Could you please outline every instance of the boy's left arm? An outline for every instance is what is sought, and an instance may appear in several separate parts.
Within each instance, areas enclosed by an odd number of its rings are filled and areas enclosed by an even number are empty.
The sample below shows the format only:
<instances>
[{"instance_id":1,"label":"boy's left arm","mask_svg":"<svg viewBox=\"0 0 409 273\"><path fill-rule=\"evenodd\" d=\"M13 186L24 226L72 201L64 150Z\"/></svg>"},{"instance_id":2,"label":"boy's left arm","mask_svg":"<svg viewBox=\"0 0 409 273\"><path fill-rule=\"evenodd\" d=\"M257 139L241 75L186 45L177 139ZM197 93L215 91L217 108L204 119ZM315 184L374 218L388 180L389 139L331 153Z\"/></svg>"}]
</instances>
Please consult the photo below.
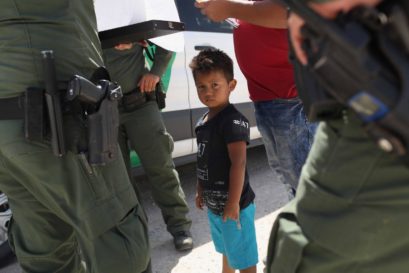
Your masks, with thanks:
<instances>
[{"instance_id":1,"label":"boy's left arm","mask_svg":"<svg viewBox=\"0 0 409 273\"><path fill-rule=\"evenodd\" d=\"M230 172L229 191L227 203L226 203L223 215L223 220L225 221L229 218L233 220L237 220L239 218L240 206L239 204L244 182L245 175L246 161L246 151L247 145L246 141L237 141L228 144L228 150L229 156L231 163Z\"/></svg>"}]
</instances>

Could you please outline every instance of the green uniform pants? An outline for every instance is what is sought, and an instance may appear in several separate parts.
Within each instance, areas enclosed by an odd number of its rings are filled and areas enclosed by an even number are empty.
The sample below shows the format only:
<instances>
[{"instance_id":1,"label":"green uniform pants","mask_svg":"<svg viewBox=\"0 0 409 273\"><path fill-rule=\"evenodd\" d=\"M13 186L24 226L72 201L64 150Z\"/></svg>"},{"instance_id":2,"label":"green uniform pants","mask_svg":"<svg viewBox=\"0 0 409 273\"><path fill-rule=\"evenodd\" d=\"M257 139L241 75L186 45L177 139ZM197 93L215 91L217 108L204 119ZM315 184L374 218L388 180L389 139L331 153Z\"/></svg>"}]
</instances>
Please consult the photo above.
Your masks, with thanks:
<instances>
[{"instance_id":1,"label":"green uniform pants","mask_svg":"<svg viewBox=\"0 0 409 273\"><path fill-rule=\"evenodd\" d=\"M24 272L35 273L73 273L84 272L78 253L79 245L89 272L106 273L120 272L127 273L143 272L147 268L150 258L146 221L128 178L125 167L121 159L102 167L90 167L84 157L70 152L61 158L55 157L48 145L28 143L23 137L23 121L0 121L0 188L7 194L13 214L13 218L10 228L10 242Z\"/></svg>"},{"instance_id":2,"label":"green uniform pants","mask_svg":"<svg viewBox=\"0 0 409 273\"><path fill-rule=\"evenodd\" d=\"M303 170L295 199L286 206L275 222L270 239L268 251L267 268L269 273L384 273L388 272L405 273L409 271L409 260L406 255L409 251L409 237L407 233L409 226L409 168L404 165L395 157L380 150L367 136L356 118L347 113L343 119L320 124L312 149Z\"/></svg>"},{"instance_id":3,"label":"green uniform pants","mask_svg":"<svg viewBox=\"0 0 409 273\"><path fill-rule=\"evenodd\" d=\"M135 111L128 113L124 113L120 111L120 120L119 143L130 174L130 164L128 139L131 148L135 150L139 157L149 181L153 198L155 202L161 210L168 231L172 234L179 231L185 230L189 230L191 225L191 220L187 218L188 208L183 190L180 184L179 178L172 159L173 143L172 137L167 132L162 117L157 105L153 100L144 104ZM138 193L137 184L134 182L135 189Z\"/></svg>"}]
</instances>

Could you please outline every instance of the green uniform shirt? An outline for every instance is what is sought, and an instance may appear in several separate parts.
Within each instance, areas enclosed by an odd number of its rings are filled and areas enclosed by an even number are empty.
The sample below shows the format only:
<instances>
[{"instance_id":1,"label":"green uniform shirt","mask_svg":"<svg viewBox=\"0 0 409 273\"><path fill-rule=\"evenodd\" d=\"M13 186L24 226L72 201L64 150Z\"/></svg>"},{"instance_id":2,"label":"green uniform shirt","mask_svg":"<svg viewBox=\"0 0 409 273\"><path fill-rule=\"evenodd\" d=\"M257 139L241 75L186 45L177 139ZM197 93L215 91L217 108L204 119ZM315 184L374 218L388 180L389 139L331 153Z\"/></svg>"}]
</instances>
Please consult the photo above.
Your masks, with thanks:
<instances>
[{"instance_id":1,"label":"green uniform shirt","mask_svg":"<svg viewBox=\"0 0 409 273\"><path fill-rule=\"evenodd\" d=\"M139 81L142 75L148 72L145 63L145 58L143 54L143 47L135 43L131 49L127 50L106 49L103 52L106 66L112 79L120 84L123 92L126 93L136 88ZM149 72L151 73L161 77L163 75L172 56L172 52L166 50L156 45L156 48L153 65Z\"/></svg>"},{"instance_id":2,"label":"green uniform shirt","mask_svg":"<svg viewBox=\"0 0 409 273\"><path fill-rule=\"evenodd\" d=\"M100 53L100 45L96 30L96 21L92 0L0 0L0 97L14 97L25 91L28 86L42 86L42 67L40 50L54 50L57 69L57 76L59 81L67 81L74 74L78 74L88 78L96 68L102 65L102 59Z\"/></svg>"}]
</instances>

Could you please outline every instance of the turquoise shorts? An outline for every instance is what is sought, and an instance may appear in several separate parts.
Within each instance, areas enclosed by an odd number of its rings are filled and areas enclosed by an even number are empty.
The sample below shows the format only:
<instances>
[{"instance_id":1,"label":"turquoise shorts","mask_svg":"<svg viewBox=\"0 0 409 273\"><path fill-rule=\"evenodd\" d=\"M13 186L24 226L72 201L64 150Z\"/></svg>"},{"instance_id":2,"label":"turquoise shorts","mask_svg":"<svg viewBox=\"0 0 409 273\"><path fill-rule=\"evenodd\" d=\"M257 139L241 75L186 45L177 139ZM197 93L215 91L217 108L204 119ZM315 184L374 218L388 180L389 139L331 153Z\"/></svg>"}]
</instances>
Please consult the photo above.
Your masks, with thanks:
<instances>
[{"instance_id":1,"label":"turquoise shorts","mask_svg":"<svg viewBox=\"0 0 409 273\"><path fill-rule=\"evenodd\" d=\"M223 222L222 216L216 215L208 209L208 215L209 223L212 239L214 243L216 251L226 256L230 267L238 270L242 270L253 266L258 263L258 253L255 229L255 204L251 204L240 212L240 220L236 222L236 221L229 219L225 222Z\"/></svg>"}]
</instances>

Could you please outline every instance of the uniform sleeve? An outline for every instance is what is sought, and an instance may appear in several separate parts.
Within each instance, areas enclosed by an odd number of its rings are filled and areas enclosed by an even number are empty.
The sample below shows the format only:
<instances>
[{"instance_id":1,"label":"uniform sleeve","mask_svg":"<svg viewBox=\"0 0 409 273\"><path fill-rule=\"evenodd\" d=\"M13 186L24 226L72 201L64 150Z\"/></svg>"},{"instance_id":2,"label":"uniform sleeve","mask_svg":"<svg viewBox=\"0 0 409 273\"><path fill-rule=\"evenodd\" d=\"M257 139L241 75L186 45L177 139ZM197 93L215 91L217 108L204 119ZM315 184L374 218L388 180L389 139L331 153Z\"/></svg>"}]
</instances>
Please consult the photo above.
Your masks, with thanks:
<instances>
[{"instance_id":1,"label":"uniform sleeve","mask_svg":"<svg viewBox=\"0 0 409 273\"><path fill-rule=\"evenodd\" d=\"M250 136L250 128L248 120L243 116L241 115L233 115L226 119L223 123L223 125L222 130L224 139L226 143L230 143L238 141L244 141L248 144L249 144Z\"/></svg>"},{"instance_id":2,"label":"uniform sleeve","mask_svg":"<svg viewBox=\"0 0 409 273\"><path fill-rule=\"evenodd\" d=\"M153 65L150 71L151 73L156 75L160 77L162 77L172 57L172 52L165 49L157 45L155 45L156 47Z\"/></svg>"}]
</instances>

